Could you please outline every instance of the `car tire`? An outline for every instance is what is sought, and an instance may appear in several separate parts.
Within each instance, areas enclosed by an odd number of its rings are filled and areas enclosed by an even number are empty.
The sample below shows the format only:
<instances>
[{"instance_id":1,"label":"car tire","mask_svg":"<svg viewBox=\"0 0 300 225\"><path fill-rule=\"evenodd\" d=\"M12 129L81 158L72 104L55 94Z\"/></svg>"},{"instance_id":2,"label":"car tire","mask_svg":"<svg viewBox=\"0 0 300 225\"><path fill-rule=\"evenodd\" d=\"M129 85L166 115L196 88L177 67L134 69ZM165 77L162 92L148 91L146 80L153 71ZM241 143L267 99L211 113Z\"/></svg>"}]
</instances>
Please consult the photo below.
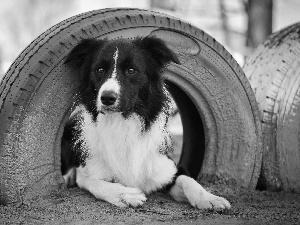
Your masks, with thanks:
<instances>
[{"instance_id":1,"label":"car tire","mask_svg":"<svg viewBox=\"0 0 300 225\"><path fill-rule=\"evenodd\" d=\"M79 84L63 64L63 60L68 53L80 40L88 38L133 38L137 36L154 35L164 40L180 59L181 65L170 64L165 72L166 83L179 108L183 125L183 148L179 164L191 177L214 182L231 183L255 189L260 172L262 152L261 127L255 96L241 68L223 46L203 31L179 19L160 13L136 9L105 9L81 14L61 22L48 30L31 43L18 57L7 72L0 86L0 121L1 125L0 132L0 200L2 204L27 201L39 194L48 194L51 189L64 186L60 170L60 142L65 123L69 115L77 88Z\"/></svg>"},{"instance_id":2,"label":"car tire","mask_svg":"<svg viewBox=\"0 0 300 225\"><path fill-rule=\"evenodd\" d=\"M247 58L243 69L251 84L256 96L262 121L263 137L263 154L261 175L258 184L258 188L264 190L278 191L282 190L300 193L300 181L299 177L300 171L300 145L299 141L300 101L300 23L297 23L270 35L266 41L261 45Z\"/></svg>"}]
</instances>

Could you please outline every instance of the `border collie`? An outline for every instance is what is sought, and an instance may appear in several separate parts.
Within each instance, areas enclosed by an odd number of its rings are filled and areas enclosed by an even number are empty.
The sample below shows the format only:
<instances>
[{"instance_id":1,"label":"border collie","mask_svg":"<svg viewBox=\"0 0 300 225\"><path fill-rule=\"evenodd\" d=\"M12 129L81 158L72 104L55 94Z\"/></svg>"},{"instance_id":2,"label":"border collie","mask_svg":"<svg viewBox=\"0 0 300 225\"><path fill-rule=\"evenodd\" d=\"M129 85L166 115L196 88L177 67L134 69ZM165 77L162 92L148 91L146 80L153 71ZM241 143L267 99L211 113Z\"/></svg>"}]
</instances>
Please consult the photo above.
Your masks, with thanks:
<instances>
[{"instance_id":1,"label":"border collie","mask_svg":"<svg viewBox=\"0 0 300 225\"><path fill-rule=\"evenodd\" d=\"M105 40L87 39L83 40L71 50L64 62L81 83L78 92L79 100L66 125L62 139L62 172L67 185L72 185L75 181L78 186L92 193L95 197L120 207L131 206L135 207L143 204L147 200L146 195L157 190L166 190L175 200L187 202L200 209L220 209L230 208L230 204L226 199L214 195L205 190L201 185L187 175L179 173L174 162L168 156L168 152L172 150L172 143L167 128L167 123L170 112L170 98L163 81L162 72L169 62L180 63L175 53L170 50L163 41L155 37L145 37L132 40L121 39L117 40Z\"/></svg>"}]
</instances>

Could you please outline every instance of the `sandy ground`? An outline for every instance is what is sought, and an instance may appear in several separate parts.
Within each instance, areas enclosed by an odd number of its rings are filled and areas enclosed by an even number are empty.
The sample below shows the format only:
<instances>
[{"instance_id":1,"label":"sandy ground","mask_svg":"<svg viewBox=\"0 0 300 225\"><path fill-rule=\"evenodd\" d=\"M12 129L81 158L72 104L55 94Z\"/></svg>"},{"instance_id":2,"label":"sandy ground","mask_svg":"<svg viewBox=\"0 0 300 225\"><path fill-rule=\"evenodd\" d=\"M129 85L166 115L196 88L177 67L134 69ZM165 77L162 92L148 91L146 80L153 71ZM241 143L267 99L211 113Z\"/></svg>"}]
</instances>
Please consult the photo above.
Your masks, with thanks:
<instances>
[{"instance_id":1,"label":"sandy ground","mask_svg":"<svg viewBox=\"0 0 300 225\"><path fill-rule=\"evenodd\" d=\"M52 192L52 195L42 198L36 199L28 204L19 206L15 205L5 206L0 206L0 224L75 224L79 225L94 224L208 224L296 224L300 224L300 195L289 193L281 193L253 191L234 187L230 187L218 184L206 184L205 187L213 193L220 195L228 199L232 205L232 209L221 212L216 212L208 210L198 210L187 204L176 202L166 194L158 192L148 196L148 200L143 206L136 208L129 208L121 209L102 201L96 199L88 193L78 188Z\"/></svg>"}]
</instances>

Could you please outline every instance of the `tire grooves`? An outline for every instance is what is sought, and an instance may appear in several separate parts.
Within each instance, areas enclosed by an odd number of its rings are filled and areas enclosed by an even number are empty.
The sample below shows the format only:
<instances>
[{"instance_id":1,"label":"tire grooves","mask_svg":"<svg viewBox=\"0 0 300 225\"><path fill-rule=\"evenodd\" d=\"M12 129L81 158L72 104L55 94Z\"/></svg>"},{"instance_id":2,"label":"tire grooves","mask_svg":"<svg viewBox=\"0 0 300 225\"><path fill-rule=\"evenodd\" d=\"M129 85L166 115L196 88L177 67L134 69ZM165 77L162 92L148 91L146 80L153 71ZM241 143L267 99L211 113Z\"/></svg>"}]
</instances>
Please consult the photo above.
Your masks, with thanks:
<instances>
[{"instance_id":1,"label":"tire grooves","mask_svg":"<svg viewBox=\"0 0 300 225\"><path fill-rule=\"evenodd\" d=\"M209 46L215 51L221 45L221 51L216 52L219 53L228 64L231 68L236 73L237 77L241 82L242 85L248 98L253 114L253 119L256 126L256 133L259 138L258 149L261 149L261 151L257 153L256 157L261 159L262 149L262 129L260 121L259 109L257 104L255 95L247 78L244 73L242 69L232 56L230 54L222 45L213 38L207 34L205 32L204 34L206 37L207 43L214 43ZM258 171L260 168L259 162L254 169L253 167L253 171ZM210 42L209 39L214 41Z\"/></svg>"},{"instance_id":2,"label":"tire grooves","mask_svg":"<svg viewBox=\"0 0 300 225\"><path fill-rule=\"evenodd\" d=\"M243 72L242 73L242 69L236 61L225 48L224 46L223 46L217 41L212 37L205 33L204 35L206 36L207 43L204 44L212 43L214 43L209 46L216 52L223 57L222 58L228 63L228 64L231 68L237 75L238 79L240 80L243 85L245 92L248 96L248 99L251 105L254 116L255 121L259 121L259 113L258 107L256 103L256 100L255 95L247 78ZM256 123L258 130L261 130L261 125L258 123ZM221 51L216 51L220 45L221 47ZM212 42L208 41L212 39Z\"/></svg>"}]
</instances>

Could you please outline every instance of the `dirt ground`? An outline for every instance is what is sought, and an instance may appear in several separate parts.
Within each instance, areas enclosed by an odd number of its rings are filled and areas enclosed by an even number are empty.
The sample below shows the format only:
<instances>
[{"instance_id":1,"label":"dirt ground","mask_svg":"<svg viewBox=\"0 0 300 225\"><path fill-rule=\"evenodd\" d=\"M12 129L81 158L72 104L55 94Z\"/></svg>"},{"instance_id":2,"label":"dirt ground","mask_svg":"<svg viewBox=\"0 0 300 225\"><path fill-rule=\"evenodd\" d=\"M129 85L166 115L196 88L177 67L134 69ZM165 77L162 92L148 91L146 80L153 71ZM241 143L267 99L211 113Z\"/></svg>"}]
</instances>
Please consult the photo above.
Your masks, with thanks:
<instances>
[{"instance_id":1,"label":"dirt ground","mask_svg":"<svg viewBox=\"0 0 300 225\"><path fill-rule=\"evenodd\" d=\"M220 195L228 199L232 205L232 209L221 212L216 212L208 210L197 210L187 204L175 202L167 194L158 192L149 196L147 201L142 207L121 209L102 201L96 199L88 193L80 189L76 188L53 192L50 196L37 199L25 205L18 205L0 206L0 224L75 224L79 225L96 224L202 224L210 225L217 224L300 224L300 195L291 193L258 191L250 191L245 189L220 185L205 184L204 186L213 193Z\"/></svg>"}]
</instances>

